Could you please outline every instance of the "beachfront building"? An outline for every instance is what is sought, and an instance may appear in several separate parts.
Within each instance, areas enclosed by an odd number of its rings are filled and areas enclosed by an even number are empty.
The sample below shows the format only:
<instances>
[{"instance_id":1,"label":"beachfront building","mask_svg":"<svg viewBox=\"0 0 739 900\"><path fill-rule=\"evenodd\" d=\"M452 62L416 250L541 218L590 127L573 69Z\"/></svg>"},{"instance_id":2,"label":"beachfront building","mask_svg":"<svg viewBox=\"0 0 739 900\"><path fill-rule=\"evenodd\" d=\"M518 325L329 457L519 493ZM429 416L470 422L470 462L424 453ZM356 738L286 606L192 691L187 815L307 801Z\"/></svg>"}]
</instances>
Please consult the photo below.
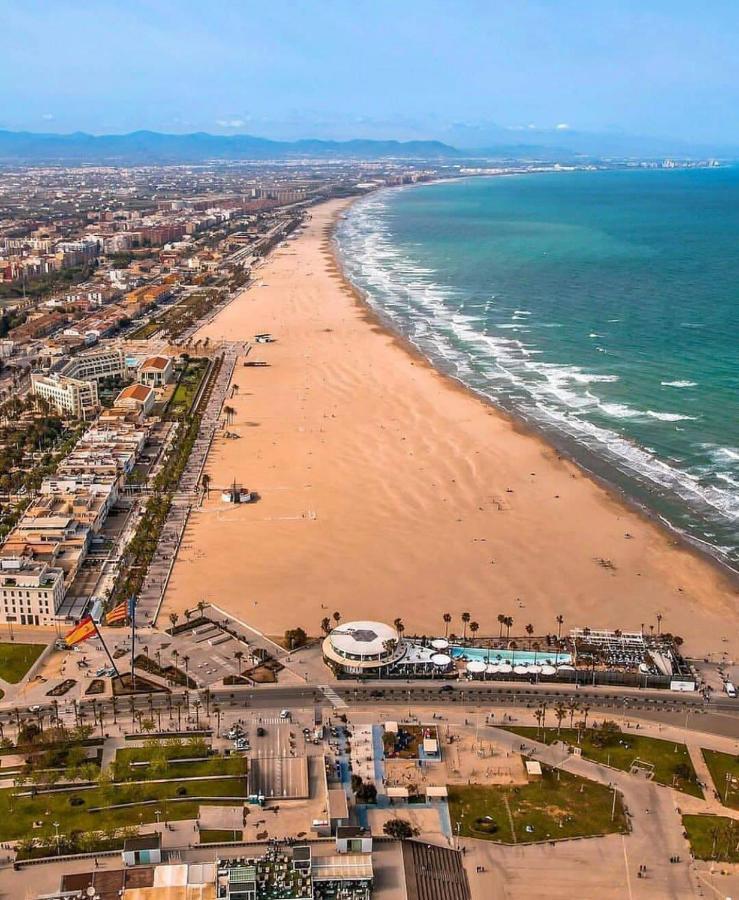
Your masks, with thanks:
<instances>
[{"instance_id":1,"label":"beachfront building","mask_svg":"<svg viewBox=\"0 0 739 900\"><path fill-rule=\"evenodd\" d=\"M108 346L86 352L74 357L62 368L61 373L66 376L82 380L99 380L104 378L115 377L123 378L126 374L127 370L125 353L121 348Z\"/></svg>"},{"instance_id":2,"label":"beachfront building","mask_svg":"<svg viewBox=\"0 0 739 900\"><path fill-rule=\"evenodd\" d=\"M125 387L116 397L114 403L115 408L131 411L143 417L148 416L152 409L156 400L156 395L153 388L143 384L136 383Z\"/></svg>"},{"instance_id":3,"label":"beachfront building","mask_svg":"<svg viewBox=\"0 0 739 900\"><path fill-rule=\"evenodd\" d=\"M64 597L64 574L62 569L26 556L3 556L0 560L0 593L2 601L0 608L0 622L27 625L49 625L53 623L57 611Z\"/></svg>"},{"instance_id":4,"label":"beachfront building","mask_svg":"<svg viewBox=\"0 0 739 900\"><path fill-rule=\"evenodd\" d=\"M34 394L43 398L62 415L72 416L83 419L89 419L94 415L99 405L97 386L95 380L84 380L55 373L48 375L40 373L31 373L31 389Z\"/></svg>"},{"instance_id":5,"label":"beachfront building","mask_svg":"<svg viewBox=\"0 0 739 900\"><path fill-rule=\"evenodd\" d=\"M162 387L170 381L171 381L174 373L174 364L172 358L158 355L146 359L140 366L138 376L138 380L143 384L156 388Z\"/></svg>"},{"instance_id":6,"label":"beachfront building","mask_svg":"<svg viewBox=\"0 0 739 900\"><path fill-rule=\"evenodd\" d=\"M343 624L333 629L323 641L323 657L327 664L338 674L365 675L378 675L396 667L407 653L407 645L394 627L382 623L370 621L356 621Z\"/></svg>"}]
</instances>

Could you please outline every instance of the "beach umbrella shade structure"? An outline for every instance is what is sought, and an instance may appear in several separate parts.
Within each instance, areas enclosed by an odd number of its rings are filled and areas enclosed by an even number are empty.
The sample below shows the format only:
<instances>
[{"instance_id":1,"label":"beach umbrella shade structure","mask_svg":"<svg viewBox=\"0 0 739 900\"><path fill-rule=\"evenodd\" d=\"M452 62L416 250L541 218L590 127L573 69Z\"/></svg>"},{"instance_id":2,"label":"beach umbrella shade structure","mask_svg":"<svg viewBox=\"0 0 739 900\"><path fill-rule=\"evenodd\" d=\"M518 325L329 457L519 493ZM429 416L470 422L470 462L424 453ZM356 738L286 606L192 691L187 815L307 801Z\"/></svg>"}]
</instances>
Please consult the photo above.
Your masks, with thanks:
<instances>
[{"instance_id":1,"label":"beach umbrella shade structure","mask_svg":"<svg viewBox=\"0 0 739 900\"><path fill-rule=\"evenodd\" d=\"M560 671L575 671L575 667L573 665L567 664L561 664L556 668Z\"/></svg>"},{"instance_id":2,"label":"beach umbrella shade structure","mask_svg":"<svg viewBox=\"0 0 739 900\"><path fill-rule=\"evenodd\" d=\"M513 672L516 674L523 675L527 674L529 670L527 666L521 665L517 665L513 667Z\"/></svg>"},{"instance_id":3,"label":"beach umbrella shade structure","mask_svg":"<svg viewBox=\"0 0 739 900\"><path fill-rule=\"evenodd\" d=\"M473 675L479 675L484 673L486 669L486 664L481 660L473 660L467 663L466 668L467 672Z\"/></svg>"},{"instance_id":4,"label":"beach umbrella shade structure","mask_svg":"<svg viewBox=\"0 0 739 900\"><path fill-rule=\"evenodd\" d=\"M500 670L500 665L493 663L491 663L486 666L486 674L498 674Z\"/></svg>"},{"instance_id":5,"label":"beach umbrella shade structure","mask_svg":"<svg viewBox=\"0 0 739 900\"><path fill-rule=\"evenodd\" d=\"M431 641L431 647L438 651L446 650L449 646L449 640L439 638Z\"/></svg>"},{"instance_id":6,"label":"beach umbrella shade structure","mask_svg":"<svg viewBox=\"0 0 739 900\"><path fill-rule=\"evenodd\" d=\"M530 674L542 674L543 667L537 664L532 664L528 666L527 671Z\"/></svg>"},{"instance_id":7,"label":"beach umbrella shade structure","mask_svg":"<svg viewBox=\"0 0 739 900\"><path fill-rule=\"evenodd\" d=\"M437 667L444 668L450 664L452 660L450 656L446 654L440 653L432 655L431 660L432 664Z\"/></svg>"},{"instance_id":8,"label":"beach umbrella shade structure","mask_svg":"<svg viewBox=\"0 0 739 900\"><path fill-rule=\"evenodd\" d=\"M556 674L556 670L554 666L550 665L543 665L541 668L541 675L552 675Z\"/></svg>"},{"instance_id":9,"label":"beach umbrella shade structure","mask_svg":"<svg viewBox=\"0 0 739 900\"><path fill-rule=\"evenodd\" d=\"M501 663L498 668L501 674L509 674L513 671L513 667L508 663Z\"/></svg>"}]
</instances>

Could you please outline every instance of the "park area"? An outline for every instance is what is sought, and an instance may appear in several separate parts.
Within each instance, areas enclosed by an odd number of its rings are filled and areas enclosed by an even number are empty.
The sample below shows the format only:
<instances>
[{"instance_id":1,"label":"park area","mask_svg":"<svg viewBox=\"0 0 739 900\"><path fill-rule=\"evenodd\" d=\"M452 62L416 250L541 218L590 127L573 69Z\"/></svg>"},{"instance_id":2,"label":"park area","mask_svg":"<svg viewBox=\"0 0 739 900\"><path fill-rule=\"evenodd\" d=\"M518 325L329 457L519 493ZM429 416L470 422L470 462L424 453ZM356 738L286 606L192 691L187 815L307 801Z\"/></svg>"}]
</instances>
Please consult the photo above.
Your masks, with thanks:
<instances>
[{"instance_id":1,"label":"park area","mask_svg":"<svg viewBox=\"0 0 739 900\"><path fill-rule=\"evenodd\" d=\"M462 836L513 844L618 833L628 830L620 795L607 787L560 770L556 771L543 766L541 778L520 786L451 785L447 788L452 830Z\"/></svg>"},{"instance_id":2,"label":"park area","mask_svg":"<svg viewBox=\"0 0 739 900\"><path fill-rule=\"evenodd\" d=\"M43 644L14 643L0 643L0 678L14 684L19 683L47 646Z\"/></svg>"},{"instance_id":3,"label":"park area","mask_svg":"<svg viewBox=\"0 0 739 900\"><path fill-rule=\"evenodd\" d=\"M208 370L209 362L207 358L188 359L175 388L168 409L169 418L181 418L189 413L201 384Z\"/></svg>"},{"instance_id":4,"label":"park area","mask_svg":"<svg viewBox=\"0 0 739 900\"><path fill-rule=\"evenodd\" d=\"M97 835L94 849L102 849L106 842L123 837L129 831L147 823L197 818L201 803L230 801L241 802L246 795L246 760L241 757L224 757L211 751L202 737L185 740L149 741L143 746L120 749L111 767L100 773L100 755L96 748L88 748L89 740L68 740L59 744L38 743L38 765L17 772L14 787L0 790L0 841L24 840L24 852L35 855L49 848L49 840L60 841L68 849L90 844L89 834Z\"/></svg>"},{"instance_id":5,"label":"park area","mask_svg":"<svg viewBox=\"0 0 739 900\"><path fill-rule=\"evenodd\" d=\"M684 828L691 846L692 854L698 859L734 863L739 863L739 821L725 817L709 815L684 815L682 819Z\"/></svg>"},{"instance_id":6,"label":"park area","mask_svg":"<svg viewBox=\"0 0 739 900\"><path fill-rule=\"evenodd\" d=\"M719 794L723 805L739 810L739 756L706 749L702 749L702 752L716 790Z\"/></svg>"},{"instance_id":7,"label":"park area","mask_svg":"<svg viewBox=\"0 0 739 900\"><path fill-rule=\"evenodd\" d=\"M623 732L612 722L608 722L597 728L580 729L574 728L555 728L520 727L510 726L505 729L523 737L549 744L555 741L563 741L580 749L583 757L625 771L630 771L635 762L645 771L651 770L654 781L702 799L703 794L686 745L669 741Z\"/></svg>"}]
</instances>

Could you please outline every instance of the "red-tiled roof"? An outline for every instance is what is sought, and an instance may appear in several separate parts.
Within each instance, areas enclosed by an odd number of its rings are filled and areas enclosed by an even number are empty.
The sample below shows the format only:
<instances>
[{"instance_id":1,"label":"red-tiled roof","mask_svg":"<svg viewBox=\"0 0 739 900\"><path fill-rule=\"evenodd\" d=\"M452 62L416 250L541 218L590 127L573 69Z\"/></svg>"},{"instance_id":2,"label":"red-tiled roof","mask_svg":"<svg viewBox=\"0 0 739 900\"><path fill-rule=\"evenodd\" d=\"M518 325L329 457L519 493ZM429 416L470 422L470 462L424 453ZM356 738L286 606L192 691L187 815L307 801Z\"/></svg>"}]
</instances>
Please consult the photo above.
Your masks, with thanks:
<instances>
[{"instance_id":1,"label":"red-tiled roof","mask_svg":"<svg viewBox=\"0 0 739 900\"><path fill-rule=\"evenodd\" d=\"M147 386L139 384L133 384L128 386L121 391L116 399L116 401L123 399L134 399L141 402L145 402L153 391L153 389Z\"/></svg>"},{"instance_id":2,"label":"red-tiled roof","mask_svg":"<svg viewBox=\"0 0 739 900\"><path fill-rule=\"evenodd\" d=\"M155 369L164 370L171 361L168 357L158 356L154 356L145 360L141 367L143 369Z\"/></svg>"}]
</instances>

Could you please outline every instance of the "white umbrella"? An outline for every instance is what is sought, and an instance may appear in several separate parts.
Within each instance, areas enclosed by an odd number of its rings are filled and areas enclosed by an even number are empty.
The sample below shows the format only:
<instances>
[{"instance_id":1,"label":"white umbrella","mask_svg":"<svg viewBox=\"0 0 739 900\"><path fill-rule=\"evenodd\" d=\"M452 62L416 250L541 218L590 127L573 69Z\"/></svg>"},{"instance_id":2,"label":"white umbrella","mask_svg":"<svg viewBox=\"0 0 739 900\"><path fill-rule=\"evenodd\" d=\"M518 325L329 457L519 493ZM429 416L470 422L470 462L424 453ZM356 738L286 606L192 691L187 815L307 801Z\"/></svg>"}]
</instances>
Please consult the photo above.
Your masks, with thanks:
<instances>
[{"instance_id":1,"label":"white umbrella","mask_svg":"<svg viewBox=\"0 0 739 900\"><path fill-rule=\"evenodd\" d=\"M541 674L546 675L552 675L556 673L555 667L550 665L543 665L541 668Z\"/></svg>"},{"instance_id":2,"label":"white umbrella","mask_svg":"<svg viewBox=\"0 0 739 900\"><path fill-rule=\"evenodd\" d=\"M575 667L571 665L567 664L562 664L558 666L558 670L561 671L575 671Z\"/></svg>"},{"instance_id":3,"label":"white umbrella","mask_svg":"<svg viewBox=\"0 0 739 900\"><path fill-rule=\"evenodd\" d=\"M513 672L517 674L527 674L528 670L527 666L521 665L517 665L513 667Z\"/></svg>"},{"instance_id":4,"label":"white umbrella","mask_svg":"<svg viewBox=\"0 0 739 900\"><path fill-rule=\"evenodd\" d=\"M503 663L498 666L498 672L507 674L512 672L513 670L512 666L508 663Z\"/></svg>"},{"instance_id":5,"label":"white umbrella","mask_svg":"<svg viewBox=\"0 0 739 900\"><path fill-rule=\"evenodd\" d=\"M434 654L431 658L432 664L438 667L445 667L449 665L452 661L450 656L446 654Z\"/></svg>"},{"instance_id":6,"label":"white umbrella","mask_svg":"<svg viewBox=\"0 0 739 900\"><path fill-rule=\"evenodd\" d=\"M468 662L466 666L467 671L472 674L480 674L485 673L486 665L483 661L479 660L473 660Z\"/></svg>"},{"instance_id":7,"label":"white umbrella","mask_svg":"<svg viewBox=\"0 0 739 900\"><path fill-rule=\"evenodd\" d=\"M532 664L528 666L528 672L532 674L540 674L544 668L537 664Z\"/></svg>"},{"instance_id":8,"label":"white umbrella","mask_svg":"<svg viewBox=\"0 0 739 900\"><path fill-rule=\"evenodd\" d=\"M448 648L449 644L448 640L444 639L435 639L431 641L431 647L437 650L444 650Z\"/></svg>"}]
</instances>

